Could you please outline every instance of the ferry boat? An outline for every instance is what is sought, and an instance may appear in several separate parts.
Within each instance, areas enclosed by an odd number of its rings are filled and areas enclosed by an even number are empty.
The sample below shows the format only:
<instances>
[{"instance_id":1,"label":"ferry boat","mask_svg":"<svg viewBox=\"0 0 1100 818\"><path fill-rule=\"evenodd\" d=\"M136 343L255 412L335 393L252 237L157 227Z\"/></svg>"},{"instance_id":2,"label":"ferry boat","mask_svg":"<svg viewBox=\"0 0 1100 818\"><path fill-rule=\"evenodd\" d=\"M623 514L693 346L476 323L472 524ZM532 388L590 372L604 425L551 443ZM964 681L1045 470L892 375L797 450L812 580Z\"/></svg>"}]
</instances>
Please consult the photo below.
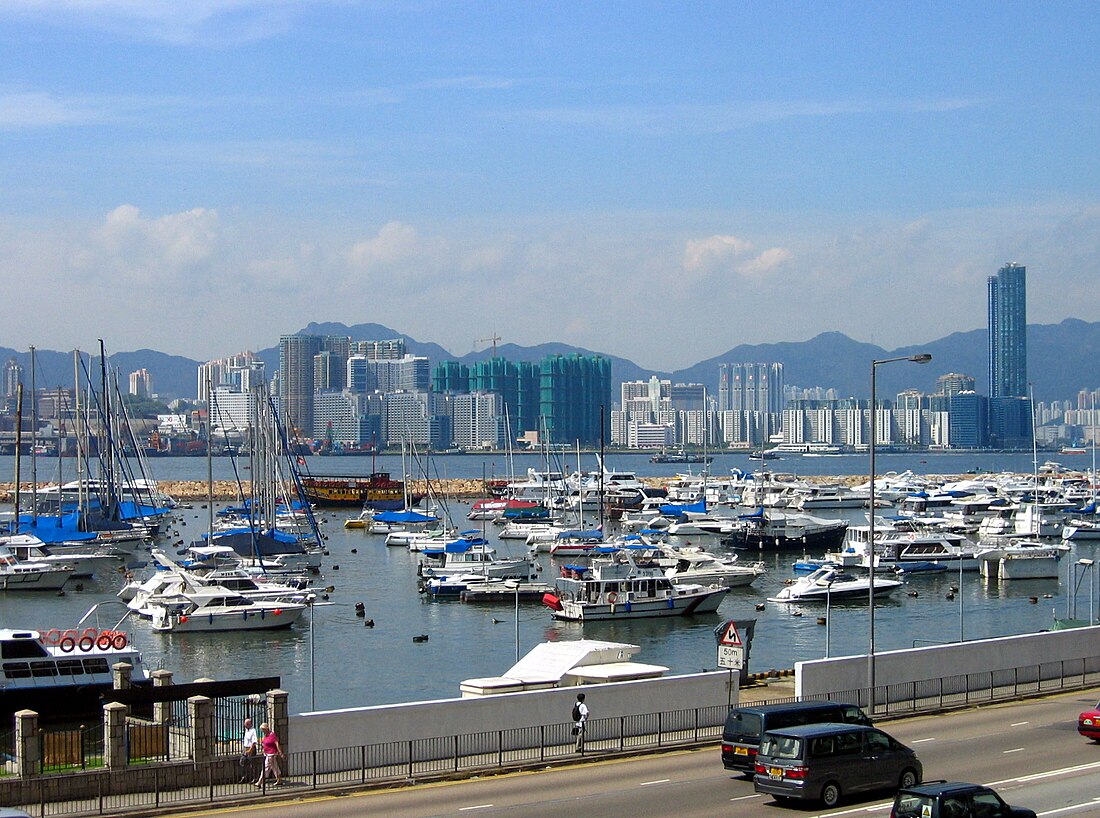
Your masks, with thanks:
<instances>
[{"instance_id":1,"label":"ferry boat","mask_svg":"<svg viewBox=\"0 0 1100 818\"><path fill-rule=\"evenodd\" d=\"M589 621L691 615L715 612L730 589L723 585L677 584L664 575L664 571L656 562L636 560L629 552L623 551L606 560L594 560L591 566L565 566L570 575L556 578L554 592L543 596L543 603L552 610L555 619L584 622Z\"/></svg>"},{"instance_id":2,"label":"ferry boat","mask_svg":"<svg viewBox=\"0 0 1100 818\"><path fill-rule=\"evenodd\" d=\"M313 475L300 477L305 495L310 502L318 506L329 507L351 506L375 510L401 510L407 505L418 505L423 498L423 494L407 496L404 481L392 479L388 472L375 472L368 476L327 476Z\"/></svg>"},{"instance_id":3,"label":"ferry boat","mask_svg":"<svg viewBox=\"0 0 1100 818\"><path fill-rule=\"evenodd\" d=\"M92 628L60 629L23 629L1 628L0 633L0 716L8 719L19 710L32 708L48 721L90 715L101 712L103 691L111 689L113 682L112 665L124 661L132 666L131 680L134 685L149 685L150 681L140 653L134 648L125 632Z\"/></svg>"}]
</instances>

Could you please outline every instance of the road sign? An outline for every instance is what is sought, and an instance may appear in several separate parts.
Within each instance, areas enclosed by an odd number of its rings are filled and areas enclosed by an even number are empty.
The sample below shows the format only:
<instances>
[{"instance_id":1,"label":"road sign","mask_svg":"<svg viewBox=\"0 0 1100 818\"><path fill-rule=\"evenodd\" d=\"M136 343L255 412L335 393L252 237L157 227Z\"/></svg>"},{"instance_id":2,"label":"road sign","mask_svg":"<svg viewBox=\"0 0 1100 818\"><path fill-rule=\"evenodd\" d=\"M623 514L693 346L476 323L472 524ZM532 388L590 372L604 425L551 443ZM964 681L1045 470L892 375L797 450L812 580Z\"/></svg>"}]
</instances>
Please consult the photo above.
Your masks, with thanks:
<instances>
[{"instance_id":1,"label":"road sign","mask_svg":"<svg viewBox=\"0 0 1100 818\"><path fill-rule=\"evenodd\" d=\"M717 661L718 667L734 670L742 670L744 661L744 649L742 645L723 644L719 644Z\"/></svg>"},{"instance_id":2,"label":"road sign","mask_svg":"<svg viewBox=\"0 0 1100 818\"><path fill-rule=\"evenodd\" d=\"M740 648L744 646L734 621L730 620L725 624L723 633L718 640L719 646L731 646Z\"/></svg>"}]
</instances>

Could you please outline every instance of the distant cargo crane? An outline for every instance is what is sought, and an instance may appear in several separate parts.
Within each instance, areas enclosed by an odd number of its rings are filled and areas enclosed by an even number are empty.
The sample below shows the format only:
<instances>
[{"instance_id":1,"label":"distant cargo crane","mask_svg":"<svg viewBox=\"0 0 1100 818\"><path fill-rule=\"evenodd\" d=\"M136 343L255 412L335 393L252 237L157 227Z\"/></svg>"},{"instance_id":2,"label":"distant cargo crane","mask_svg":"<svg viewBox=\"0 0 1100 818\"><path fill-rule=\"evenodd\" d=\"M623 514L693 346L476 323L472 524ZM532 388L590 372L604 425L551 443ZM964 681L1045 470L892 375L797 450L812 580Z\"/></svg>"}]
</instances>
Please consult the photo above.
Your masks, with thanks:
<instances>
[{"instance_id":1,"label":"distant cargo crane","mask_svg":"<svg viewBox=\"0 0 1100 818\"><path fill-rule=\"evenodd\" d=\"M476 350L476 345L484 343L492 343L492 357L496 358L497 348L497 342L503 339L498 335L495 334L489 338L477 339L474 342Z\"/></svg>"}]
</instances>

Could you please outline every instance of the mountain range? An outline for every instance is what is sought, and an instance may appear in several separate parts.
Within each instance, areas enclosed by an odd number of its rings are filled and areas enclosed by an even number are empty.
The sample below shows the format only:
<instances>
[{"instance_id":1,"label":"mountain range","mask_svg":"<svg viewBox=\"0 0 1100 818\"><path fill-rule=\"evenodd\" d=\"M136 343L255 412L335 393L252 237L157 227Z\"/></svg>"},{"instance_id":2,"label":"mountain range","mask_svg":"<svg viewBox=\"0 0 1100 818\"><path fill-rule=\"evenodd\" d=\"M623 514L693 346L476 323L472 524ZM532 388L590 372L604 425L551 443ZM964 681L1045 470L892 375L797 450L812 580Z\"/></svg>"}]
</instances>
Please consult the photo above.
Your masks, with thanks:
<instances>
[{"instance_id":1,"label":"mountain range","mask_svg":"<svg viewBox=\"0 0 1100 818\"><path fill-rule=\"evenodd\" d=\"M469 364L496 355L512 361L538 361L549 354L600 354L610 360L615 399L619 383L658 376L679 383L702 383L716 394L719 364L738 362L782 362L787 385L833 388L843 397L869 397L871 360L931 352L933 361L923 366L905 363L879 368L877 378L878 398L889 398L906 387L926 392L934 392L937 377L952 371L975 377L979 393L988 393L987 332L983 329L955 333L927 343L888 350L873 344L856 341L839 332L823 333L805 341L735 346L722 354L670 373L646 369L627 359L561 343L549 343L525 347L510 343L457 357L435 343L419 341L383 325L372 323L352 325L312 322L299 333L349 336L354 340L405 339L409 353L426 356L434 363L453 359ZM1029 378L1037 401L1075 399L1079 389L1096 389L1100 354L1100 323L1068 318L1057 324L1028 325ZM200 361L147 349L107 354L125 389L128 373L143 368L151 372L154 388L162 399L193 398L197 392L197 372ZM36 349L35 383L40 389L73 384L73 353ZM17 359L27 370L25 381L29 386L29 352L0 347L0 360ZM278 345L257 351L271 375L279 367ZM84 364L98 383L98 357L83 356Z\"/></svg>"}]
</instances>

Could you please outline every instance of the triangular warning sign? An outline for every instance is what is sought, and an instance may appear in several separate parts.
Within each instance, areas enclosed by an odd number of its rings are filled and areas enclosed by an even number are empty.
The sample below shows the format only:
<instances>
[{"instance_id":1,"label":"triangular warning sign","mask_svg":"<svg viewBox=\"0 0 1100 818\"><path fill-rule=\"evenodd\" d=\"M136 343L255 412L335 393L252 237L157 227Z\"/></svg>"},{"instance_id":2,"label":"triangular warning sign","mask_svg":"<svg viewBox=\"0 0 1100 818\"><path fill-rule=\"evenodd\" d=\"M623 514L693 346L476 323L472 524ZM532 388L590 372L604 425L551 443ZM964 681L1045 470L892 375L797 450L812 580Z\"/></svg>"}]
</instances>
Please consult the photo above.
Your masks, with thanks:
<instances>
[{"instance_id":1,"label":"triangular warning sign","mask_svg":"<svg viewBox=\"0 0 1100 818\"><path fill-rule=\"evenodd\" d=\"M742 646L742 642L734 622L730 621L727 625L725 632L719 641L719 644L733 646Z\"/></svg>"}]
</instances>

